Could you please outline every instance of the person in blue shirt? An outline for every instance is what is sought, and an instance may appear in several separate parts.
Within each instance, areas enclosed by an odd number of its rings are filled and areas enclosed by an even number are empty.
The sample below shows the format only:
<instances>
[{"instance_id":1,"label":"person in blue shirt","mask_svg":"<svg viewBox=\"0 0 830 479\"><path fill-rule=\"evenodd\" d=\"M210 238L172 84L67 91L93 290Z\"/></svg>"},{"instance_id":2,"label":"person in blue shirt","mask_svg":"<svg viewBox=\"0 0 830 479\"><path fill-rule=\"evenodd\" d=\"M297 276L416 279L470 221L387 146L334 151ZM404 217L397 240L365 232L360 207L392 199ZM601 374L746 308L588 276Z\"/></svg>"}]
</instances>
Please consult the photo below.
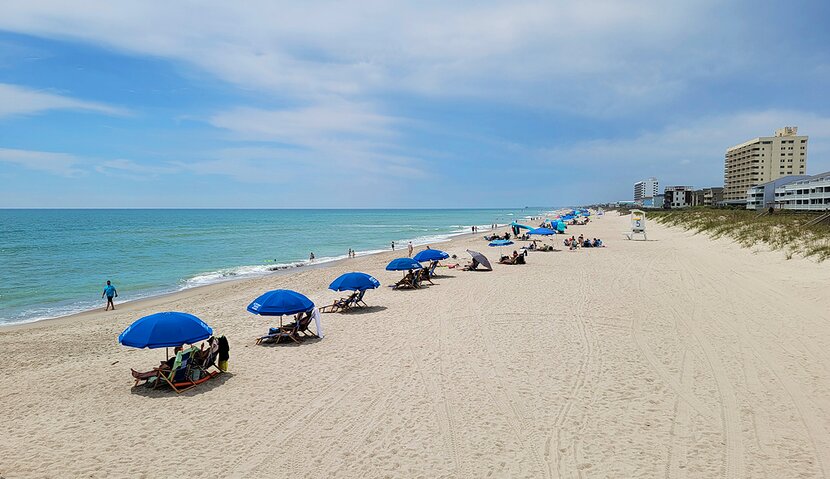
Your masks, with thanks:
<instances>
[{"instance_id":1,"label":"person in blue shirt","mask_svg":"<svg viewBox=\"0 0 830 479\"><path fill-rule=\"evenodd\" d=\"M105 295L107 298L107 303L105 311L109 310L111 305L113 311L115 308L113 301L113 298L118 296L116 289L108 279L106 285L104 289L102 295L102 299Z\"/></svg>"}]
</instances>

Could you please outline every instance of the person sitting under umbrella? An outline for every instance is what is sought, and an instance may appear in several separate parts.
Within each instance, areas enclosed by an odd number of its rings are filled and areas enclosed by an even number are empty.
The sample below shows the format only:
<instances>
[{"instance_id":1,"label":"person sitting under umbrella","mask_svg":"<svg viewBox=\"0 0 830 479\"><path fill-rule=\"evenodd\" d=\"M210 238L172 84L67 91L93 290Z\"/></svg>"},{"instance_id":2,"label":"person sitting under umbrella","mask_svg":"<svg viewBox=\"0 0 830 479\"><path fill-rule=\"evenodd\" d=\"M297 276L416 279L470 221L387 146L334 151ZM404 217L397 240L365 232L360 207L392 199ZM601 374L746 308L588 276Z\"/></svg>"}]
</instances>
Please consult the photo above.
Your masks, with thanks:
<instances>
[{"instance_id":1,"label":"person sitting under umbrella","mask_svg":"<svg viewBox=\"0 0 830 479\"><path fill-rule=\"evenodd\" d=\"M139 372L131 368L131 373L134 378L139 379L147 379L157 375L158 372L169 372L172 368L175 362L177 354L183 350L183 346L176 346L173 352L175 353L171 357L164 361L161 361L159 367L158 367L146 372Z\"/></svg>"}]
</instances>

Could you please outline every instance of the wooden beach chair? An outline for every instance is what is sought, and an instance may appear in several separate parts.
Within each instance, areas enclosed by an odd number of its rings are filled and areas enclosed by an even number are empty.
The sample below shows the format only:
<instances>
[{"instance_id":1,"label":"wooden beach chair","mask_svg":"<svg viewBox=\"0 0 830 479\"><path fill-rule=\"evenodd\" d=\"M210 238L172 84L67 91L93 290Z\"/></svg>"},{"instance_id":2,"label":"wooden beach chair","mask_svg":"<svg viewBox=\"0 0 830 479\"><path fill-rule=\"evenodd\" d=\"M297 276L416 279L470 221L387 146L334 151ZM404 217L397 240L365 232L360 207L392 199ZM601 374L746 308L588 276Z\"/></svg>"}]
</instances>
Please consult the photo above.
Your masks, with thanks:
<instances>
[{"instance_id":1,"label":"wooden beach chair","mask_svg":"<svg viewBox=\"0 0 830 479\"><path fill-rule=\"evenodd\" d=\"M271 329L267 335L262 336L255 341L257 345L264 343L279 343L281 339L288 338L299 344L304 336L319 337L309 329L312 318L311 312L303 313L300 319L291 324Z\"/></svg>"},{"instance_id":2,"label":"wooden beach chair","mask_svg":"<svg viewBox=\"0 0 830 479\"><path fill-rule=\"evenodd\" d=\"M349 296L345 298L341 298L333 302L333 304L324 306L320 308L321 313L339 312L343 312L355 306L355 302L359 292L355 292Z\"/></svg>"},{"instance_id":3,"label":"wooden beach chair","mask_svg":"<svg viewBox=\"0 0 830 479\"><path fill-rule=\"evenodd\" d=\"M428 272L430 277L434 277L436 273L435 272L438 265L438 261L434 261L430 264Z\"/></svg>"},{"instance_id":4,"label":"wooden beach chair","mask_svg":"<svg viewBox=\"0 0 830 479\"><path fill-rule=\"evenodd\" d=\"M363 290L359 292L359 293L355 298L353 302L356 307L366 307L368 306L363 300L366 290Z\"/></svg>"},{"instance_id":5,"label":"wooden beach chair","mask_svg":"<svg viewBox=\"0 0 830 479\"><path fill-rule=\"evenodd\" d=\"M420 272L417 273L413 272L409 272L398 282L394 286L393 284L393 289L418 289L420 286L419 276L420 278Z\"/></svg>"},{"instance_id":6,"label":"wooden beach chair","mask_svg":"<svg viewBox=\"0 0 830 479\"><path fill-rule=\"evenodd\" d=\"M431 277L429 268L424 268L418 271L418 279L421 281L425 281L429 282L430 286L435 284L431 281L430 275Z\"/></svg>"},{"instance_id":7,"label":"wooden beach chair","mask_svg":"<svg viewBox=\"0 0 830 479\"><path fill-rule=\"evenodd\" d=\"M203 376L198 366L194 366L194 353L200 349L192 346L190 349L178 352L170 370L155 368L151 373L138 373L133 370L133 376L136 380L134 387L140 385L143 380L143 385L156 389L164 385L168 385L178 394L190 389L205 381L214 377L220 373L216 372L207 372L207 375Z\"/></svg>"},{"instance_id":8,"label":"wooden beach chair","mask_svg":"<svg viewBox=\"0 0 830 479\"><path fill-rule=\"evenodd\" d=\"M199 377L195 378L195 383L199 384L224 372L215 364L219 354L218 350L214 353L210 353L201 361L194 358L191 368L191 373L197 372ZM212 372L210 369L211 367L215 369ZM194 379L193 374L190 379Z\"/></svg>"}]
</instances>

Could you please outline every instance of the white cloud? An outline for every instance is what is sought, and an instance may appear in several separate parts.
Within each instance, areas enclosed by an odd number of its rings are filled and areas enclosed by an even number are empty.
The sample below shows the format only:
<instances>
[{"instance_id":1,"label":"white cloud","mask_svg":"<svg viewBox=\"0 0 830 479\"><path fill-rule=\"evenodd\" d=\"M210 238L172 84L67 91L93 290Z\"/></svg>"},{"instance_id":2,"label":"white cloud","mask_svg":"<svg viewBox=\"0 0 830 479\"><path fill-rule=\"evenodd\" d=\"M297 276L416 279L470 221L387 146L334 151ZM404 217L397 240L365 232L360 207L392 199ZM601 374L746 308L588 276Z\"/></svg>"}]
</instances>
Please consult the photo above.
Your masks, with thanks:
<instances>
[{"instance_id":1,"label":"white cloud","mask_svg":"<svg viewBox=\"0 0 830 479\"><path fill-rule=\"evenodd\" d=\"M7 116L33 114L49 110L77 110L114 115L122 115L127 114L125 110L100 103L80 100L69 97L47 92L35 90L11 84L0 83L0 118Z\"/></svg>"},{"instance_id":2,"label":"white cloud","mask_svg":"<svg viewBox=\"0 0 830 479\"><path fill-rule=\"evenodd\" d=\"M166 165L142 164L128 159L116 159L101 161L96 164L95 170L100 173L112 176L119 176L134 179L148 179L157 177L164 174L169 174L178 172L180 170L176 166Z\"/></svg>"},{"instance_id":3,"label":"white cloud","mask_svg":"<svg viewBox=\"0 0 830 479\"><path fill-rule=\"evenodd\" d=\"M292 165L291 170L303 170L305 166L325 173L334 169L347 174L354 171L382 176L423 178L419 159L400 152L398 127L412 122L381 114L368 104L334 100L330 102L302 108L279 110L267 110L252 108L238 108L216 114L208 121L214 126L228 131L235 140L270 142L279 144L283 148L236 148L224 150L220 158L201 164L201 168L207 168L215 172L223 170L246 181L259 181L254 171L262 165L267 166L280 165L283 173L287 173L286 165ZM250 165L255 161L257 166L251 166L250 171L240 175L240 170L229 165L228 161Z\"/></svg>"},{"instance_id":4,"label":"white cloud","mask_svg":"<svg viewBox=\"0 0 830 479\"><path fill-rule=\"evenodd\" d=\"M379 114L366 104L359 104L340 101L334 101L327 103L301 108L285 110L267 110L252 108L239 108L216 114L209 121L214 126L232 131L240 140L277 141L282 143L309 146L325 140L360 137L367 138L388 137L394 135L393 124L402 122L401 120Z\"/></svg>"},{"instance_id":5,"label":"white cloud","mask_svg":"<svg viewBox=\"0 0 830 479\"><path fill-rule=\"evenodd\" d=\"M76 177L82 175L83 171L77 167L82 163L80 159L73 155L62 153L0 148L0 163L5 163L12 164L32 170L42 171L57 175L69 177Z\"/></svg>"},{"instance_id":6,"label":"white cloud","mask_svg":"<svg viewBox=\"0 0 830 479\"><path fill-rule=\"evenodd\" d=\"M243 88L252 88L269 97L317 100L333 96L354 99L392 91L432 96L472 96L542 108L557 108L585 114L602 115L664 102L681 92L688 83L727 69L738 70L755 59L739 49L744 25L720 17L721 4L710 0L672 3L669 9L662 0L575 2L570 1L472 2L323 2L313 5L303 2L157 2L113 3L7 0L0 28L28 34L74 39L130 51L183 61Z\"/></svg>"}]
</instances>

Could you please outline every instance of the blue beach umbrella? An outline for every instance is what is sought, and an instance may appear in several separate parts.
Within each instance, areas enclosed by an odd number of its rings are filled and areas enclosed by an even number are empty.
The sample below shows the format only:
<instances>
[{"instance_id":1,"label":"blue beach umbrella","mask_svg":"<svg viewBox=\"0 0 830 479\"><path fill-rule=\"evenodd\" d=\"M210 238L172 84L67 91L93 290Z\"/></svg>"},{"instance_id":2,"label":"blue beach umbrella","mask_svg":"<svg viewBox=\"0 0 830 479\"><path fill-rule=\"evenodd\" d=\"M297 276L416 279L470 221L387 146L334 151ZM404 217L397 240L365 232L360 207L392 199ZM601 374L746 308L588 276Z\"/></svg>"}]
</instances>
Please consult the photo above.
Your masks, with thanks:
<instances>
[{"instance_id":1,"label":"blue beach umbrella","mask_svg":"<svg viewBox=\"0 0 830 479\"><path fill-rule=\"evenodd\" d=\"M430 249L425 249L416 254L413 259L419 262L432 261L438 261L449 258L449 254L440 250Z\"/></svg>"},{"instance_id":2,"label":"blue beach umbrella","mask_svg":"<svg viewBox=\"0 0 830 479\"><path fill-rule=\"evenodd\" d=\"M213 330L201 320L194 315L178 312L161 312L140 318L129 326L119 335L118 340L122 345L138 348L157 348L182 346L184 344L191 344L208 338L213 334Z\"/></svg>"},{"instance_id":3,"label":"blue beach umbrella","mask_svg":"<svg viewBox=\"0 0 830 479\"><path fill-rule=\"evenodd\" d=\"M514 242L510 240L495 240L489 243L490 248L491 247L500 247L512 245L514 244ZM500 254L501 256L503 252L500 248Z\"/></svg>"},{"instance_id":4,"label":"blue beach umbrella","mask_svg":"<svg viewBox=\"0 0 830 479\"><path fill-rule=\"evenodd\" d=\"M547 236L556 234L556 231L553 230L548 228L538 228L531 230L527 233L530 235L536 235Z\"/></svg>"},{"instance_id":5,"label":"blue beach umbrella","mask_svg":"<svg viewBox=\"0 0 830 479\"><path fill-rule=\"evenodd\" d=\"M422 269L423 267L419 262L412 258L398 258L393 260L386 266L386 270L391 271L400 271L407 270Z\"/></svg>"},{"instance_id":6,"label":"blue beach umbrella","mask_svg":"<svg viewBox=\"0 0 830 479\"><path fill-rule=\"evenodd\" d=\"M289 315L309 311L314 308L314 303L304 295L294 291L281 289L266 292L254 300L247 308L250 313L266 316L278 316Z\"/></svg>"},{"instance_id":7,"label":"blue beach umbrella","mask_svg":"<svg viewBox=\"0 0 830 479\"><path fill-rule=\"evenodd\" d=\"M329 289L336 291L343 291L347 290L354 291L362 291L379 287L380 285L379 281L372 276L361 272L350 272L342 275L337 278L330 284Z\"/></svg>"}]
</instances>

